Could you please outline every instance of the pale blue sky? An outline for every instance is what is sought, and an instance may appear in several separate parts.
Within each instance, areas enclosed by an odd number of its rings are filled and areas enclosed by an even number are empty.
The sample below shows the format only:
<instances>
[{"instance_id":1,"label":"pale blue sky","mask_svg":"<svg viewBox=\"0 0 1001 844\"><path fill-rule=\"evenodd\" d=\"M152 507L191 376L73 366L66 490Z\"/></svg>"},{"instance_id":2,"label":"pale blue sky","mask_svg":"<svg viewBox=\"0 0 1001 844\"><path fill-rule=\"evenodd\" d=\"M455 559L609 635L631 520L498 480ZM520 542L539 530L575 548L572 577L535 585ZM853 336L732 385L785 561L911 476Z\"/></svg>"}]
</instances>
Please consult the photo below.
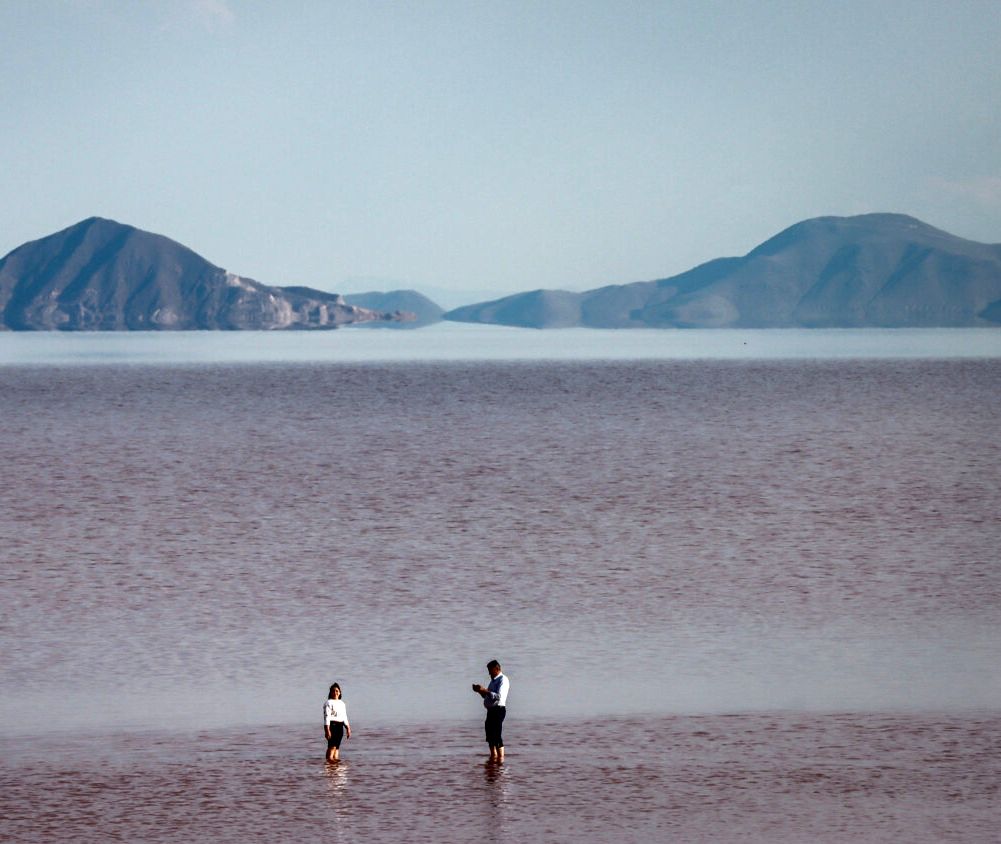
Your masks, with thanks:
<instances>
[{"instance_id":1,"label":"pale blue sky","mask_svg":"<svg viewBox=\"0 0 1001 844\"><path fill-rule=\"evenodd\" d=\"M580 289L669 275L716 256L742 254L782 228L809 216L900 211L970 239L1001 242L1001 1L845 0L838 2L413 2L350 3L219 0L3 0L0 11L0 253L96 214L170 236L229 270L273 284L306 284L331 290L393 286L511 291L545 287Z\"/></svg>"}]
</instances>

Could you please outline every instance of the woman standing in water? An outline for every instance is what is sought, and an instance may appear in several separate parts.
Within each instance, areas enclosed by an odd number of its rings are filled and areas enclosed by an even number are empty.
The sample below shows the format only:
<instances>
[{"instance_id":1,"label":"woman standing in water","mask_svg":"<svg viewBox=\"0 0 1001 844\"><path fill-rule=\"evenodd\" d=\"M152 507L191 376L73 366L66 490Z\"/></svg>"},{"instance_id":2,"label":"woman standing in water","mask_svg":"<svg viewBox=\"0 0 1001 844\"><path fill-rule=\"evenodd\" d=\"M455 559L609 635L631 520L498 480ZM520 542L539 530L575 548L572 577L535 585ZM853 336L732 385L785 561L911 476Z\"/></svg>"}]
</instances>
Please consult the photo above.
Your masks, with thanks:
<instances>
[{"instance_id":1,"label":"woman standing in water","mask_svg":"<svg viewBox=\"0 0 1001 844\"><path fill-rule=\"evenodd\" d=\"M328 698L324 705L324 732L327 742L326 761L331 762L339 761L339 749L342 738L350 738L351 730L347 715L346 704L342 699L341 689L338 683L334 683L329 689Z\"/></svg>"}]
</instances>

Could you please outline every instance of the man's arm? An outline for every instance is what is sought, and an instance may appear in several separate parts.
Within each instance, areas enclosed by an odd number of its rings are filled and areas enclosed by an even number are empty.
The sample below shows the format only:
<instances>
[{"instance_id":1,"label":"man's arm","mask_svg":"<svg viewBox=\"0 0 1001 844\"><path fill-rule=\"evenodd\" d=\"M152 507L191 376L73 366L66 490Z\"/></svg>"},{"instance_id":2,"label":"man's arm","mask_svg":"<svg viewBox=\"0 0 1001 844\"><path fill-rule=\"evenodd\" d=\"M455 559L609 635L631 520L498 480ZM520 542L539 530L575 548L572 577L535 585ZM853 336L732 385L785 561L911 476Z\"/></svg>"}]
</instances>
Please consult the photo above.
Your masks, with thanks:
<instances>
[{"instance_id":1,"label":"man's arm","mask_svg":"<svg viewBox=\"0 0 1001 844\"><path fill-rule=\"evenodd\" d=\"M473 690L486 700L490 700L489 706L495 705L499 701L499 696L496 692L491 690L491 689L478 684L473 684Z\"/></svg>"}]
</instances>

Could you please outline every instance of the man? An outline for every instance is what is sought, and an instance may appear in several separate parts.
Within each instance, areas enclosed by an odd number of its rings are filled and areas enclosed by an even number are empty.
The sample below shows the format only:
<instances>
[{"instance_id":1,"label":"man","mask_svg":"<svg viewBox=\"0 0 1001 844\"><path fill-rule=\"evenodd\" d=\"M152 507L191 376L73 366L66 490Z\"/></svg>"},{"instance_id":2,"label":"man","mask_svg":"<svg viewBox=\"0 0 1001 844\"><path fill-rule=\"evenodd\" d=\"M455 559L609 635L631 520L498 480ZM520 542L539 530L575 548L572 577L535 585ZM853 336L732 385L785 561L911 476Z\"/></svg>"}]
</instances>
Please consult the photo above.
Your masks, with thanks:
<instances>
[{"instance_id":1,"label":"man","mask_svg":"<svg viewBox=\"0 0 1001 844\"><path fill-rule=\"evenodd\" d=\"M504 747L502 735L502 727L506 712L506 701L510 685L509 680L502 672L500 663L492 659L486 666L491 679L487 687L474 683L471 688L483 698L483 703L487 711L485 723L486 740L490 750L490 761L502 761L504 757Z\"/></svg>"}]
</instances>

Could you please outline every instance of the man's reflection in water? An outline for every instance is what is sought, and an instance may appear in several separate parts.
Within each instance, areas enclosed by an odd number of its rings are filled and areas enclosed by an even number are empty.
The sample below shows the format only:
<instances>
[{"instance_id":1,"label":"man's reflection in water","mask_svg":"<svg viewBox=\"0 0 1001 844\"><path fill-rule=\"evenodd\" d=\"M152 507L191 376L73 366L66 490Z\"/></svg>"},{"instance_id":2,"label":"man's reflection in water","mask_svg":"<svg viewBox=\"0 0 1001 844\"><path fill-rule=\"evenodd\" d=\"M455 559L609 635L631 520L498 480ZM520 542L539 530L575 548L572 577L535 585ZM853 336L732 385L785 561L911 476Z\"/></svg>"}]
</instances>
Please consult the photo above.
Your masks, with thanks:
<instances>
[{"instance_id":1,"label":"man's reflection in water","mask_svg":"<svg viewBox=\"0 0 1001 844\"><path fill-rule=\"evenodd\" d=\"M484 771L485 781L490 785L499 784L500 791L504 791L505 767L504 761L487 760L484 764Z\"/></svg>"},{"instance_id":2,"label":"man's reflection in water","mask_svg":"<svg viewBox=\"0 0 1001 844\"><path fill-rule=\"evenodd\" d=\"M486 798L488 830L489 836L495 840L502 840L506 829L507 806L509 798L509 788L508 773L505 761L492 759L484 762L484 790Z\"/></svg>"}]
</instances>

